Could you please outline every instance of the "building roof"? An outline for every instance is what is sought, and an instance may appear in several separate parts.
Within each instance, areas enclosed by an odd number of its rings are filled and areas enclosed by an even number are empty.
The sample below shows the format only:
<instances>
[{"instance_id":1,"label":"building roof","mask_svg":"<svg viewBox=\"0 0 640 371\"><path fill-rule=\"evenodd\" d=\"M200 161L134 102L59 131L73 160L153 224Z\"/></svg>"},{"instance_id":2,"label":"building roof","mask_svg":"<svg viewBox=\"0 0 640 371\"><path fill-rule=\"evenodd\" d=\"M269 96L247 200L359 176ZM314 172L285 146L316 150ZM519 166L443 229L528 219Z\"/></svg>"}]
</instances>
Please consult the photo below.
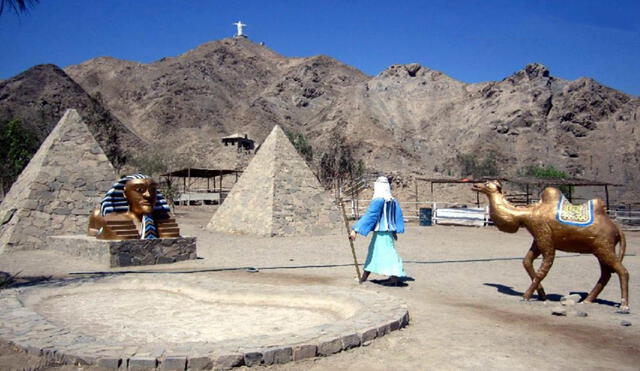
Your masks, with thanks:
<instances>
[{"instance_id":1,"label":"building roof","mask_svg":"<svg viewBox=\"0 0 640 371\"><path fill-rule=\"evenodd\" d=\"M524 177L485 177L476 179L470 178L464 178L460 179L454 178L426 178L418 177L415 179L435 183L478 183L493 179L496 180L521 184L538 185L556 185L579 186L623 186L620 184L612 183L595 180L584 179L580 178L546 178Z\"/></svg>"},{"instance_id":2,"label":"building roof","mask_svg":"<svg viewBox=\"0 0 640 371\"><path fill-rule=\"evenodd\" d=\"M187 178L185 177L200 178L211 178L224 175L242 173L242 170L224 169L209 169L189 168L185 168L160 175L166 177L170 176Z\"/></svg>"},{"instance_id":3,"label":"building roof","mask_svg":"<svg viewBox=\"0 0 640 371\"><path fill-rule=\"evenodd\" d=\"M222 140L242 139L249 139L248 136L246 138L245 136L238 133L235 133L228 136L222 137Z\"/></svg>"}]
</instances>

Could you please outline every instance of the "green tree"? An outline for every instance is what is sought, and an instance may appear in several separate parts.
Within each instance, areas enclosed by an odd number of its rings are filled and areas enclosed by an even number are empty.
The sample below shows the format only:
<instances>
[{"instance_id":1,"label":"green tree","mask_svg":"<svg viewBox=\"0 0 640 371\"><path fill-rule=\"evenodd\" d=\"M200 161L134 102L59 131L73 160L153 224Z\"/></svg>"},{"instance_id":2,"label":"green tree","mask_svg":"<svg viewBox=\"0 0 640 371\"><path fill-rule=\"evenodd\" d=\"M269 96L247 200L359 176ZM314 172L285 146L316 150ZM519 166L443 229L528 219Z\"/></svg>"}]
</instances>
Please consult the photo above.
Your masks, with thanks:
<instances>
[{"instance_id":1,"label":"green tree","mask_svg":"<svg viewBox=\"0 0 640 371\"><path fill-rule=\"evenodd\" d=\"M352 146L347 143L345 138L336 133L329 139L329 146L322 155L319 163L318 176L321 181L326 185L333 183L344 184L342 183L352 182L363 175L365 170L364 164L362 160L355 160Z\"/></svg>"},{"instance_id":2,"label":"green tree","mask_svg":"<svg viewBox=\"0 0 640 371\"><path fill-rule=\"evenodd\" d=\"M285 129L285 133L292 144L297 151L305 160L309 164L311 164L313 160L313 149L310 143L306 139L303 134L290 130Z\"/></svg>"},{"instance_id":3,"label":"green tree","mask_svg":"<svg viewBox=\"0 0 640 371\"><path fill-rule=\"evenodd\" d=\"M4 193L17 178L24 168L25 168L35 152L37 151L38 145L36 137L22 125L21 119L14 119L6 124L0 131L0 158L5 159L0 164L0 179L1 191Z\"/></svg>"}]
</instances>

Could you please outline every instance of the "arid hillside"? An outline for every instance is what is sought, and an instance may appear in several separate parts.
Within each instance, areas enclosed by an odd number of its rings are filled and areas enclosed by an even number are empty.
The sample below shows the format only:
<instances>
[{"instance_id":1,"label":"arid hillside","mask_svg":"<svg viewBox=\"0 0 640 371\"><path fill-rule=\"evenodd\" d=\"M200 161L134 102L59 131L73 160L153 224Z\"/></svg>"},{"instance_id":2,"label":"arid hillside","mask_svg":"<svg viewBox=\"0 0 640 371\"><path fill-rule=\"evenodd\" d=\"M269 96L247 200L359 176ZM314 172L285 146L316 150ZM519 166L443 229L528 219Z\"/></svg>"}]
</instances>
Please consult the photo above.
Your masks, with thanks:
<instances>
[{"instance_id":1,"label":"arid hillside","mask_svg":"<svg viewBox=\"0 0 640 371\"><path fill-rule=\"evenodd\" d=\"M244 39L227 39L208 43L175 58L165 58L150 64L141 64L101 57L64 70L93 96L103 101L116 116L128 125L140 137L151 142L161 143L174 152L190 154L199 167L244 167L247 159L222 145L220 137L236 133L247 134L260 144L276 123L288 129L303 131L307 124L343 97L345 90L368 79L366 75L329 57L286 58L264 47Z\"/></svg>"},{"instance_id":2,"label":"arid hillside","mask_svg":"<svg viewBox=\"0 0 640 371\"><path fill-rule=\"evenodd\" d=\"M34 134L38 143L42 142L56 125L67 109L72 108L77 109L111 161L116 166L127 161L130 149L137 148L144 148L146 144L136 136L116 118L98 101L92 97L60 68L54 65L38 65L10 79L0 82L0 130L9 120L20 119L27 130Z\"/></svg>"},{"instance_id":3,"label":"arid hillside","mask_svg":"<svg viewBox=\"0 0 640 371\"><path fill-rule=\"evenodd\" d=\"M100 57L64 70L93 96L99 96L110 110L144 140L168 142L177 152L189 152L205 166L214 166L218 163L238 164L228 149L221 147L219 137L237 132L244 133L261 142L274 124L304 134L314 147L314 161L336 139L350 144L369 169L408 175L463 176L459 156L476 156L479 162L491 155L503 175L513 175L527 166L553 166L573 176L596 179L630 185L614 191L614 197L632 200L638 195L636 170L640 160L639 134L634 130L639 121L640 99L603 86L588 78L571 81L554 78L545 66L533 63L499 82L466 84L439 72L417 64L391 66L372 78L329 57L287 58L247 39L227 39L208 43L175 58L168 58L146 65Z\"/></svg>"},{"instance_id":4,"label":"arid hillside","mask_svg":"<svg viewBox=\"0 0 640 371\"><path fill-rule=\"evenodd\" d=\"M452 177L467 176L460 158L494 162L501 175L516 175L528 166L552 166L573 176L625 184L611 190L612 199L623 203L639 200L640 133L635 131L640 121L640 99L603 86L588 77L570 81L553 77L547 67L534 62L501 81L467 84L419 64L392 65L373 78L328 56L288 58L250 40L232 38L207 43L183 54L146 64L101 57L68 67L64 71L89 95L91 104L103 106L114 122L122 123L133 135L173 153L189 156L196 166L216 168L244 168L251 156L221 144L221 137L235 133L247 134L260 145L275 123L290 131L303 134L313 148L313 162L317 165L324 153L329 153L337 141L351 147L356 159L362 159L369 171L382 171L408 178L413 175ZM21 90L7 90L7 84L17 78L0 83L0 107L10 106L13 111L35 112L34 99L18 102L12 97L34 95ZM65 97L70 89L51 84L57 96Z\"/></svg>"}]
</instances>

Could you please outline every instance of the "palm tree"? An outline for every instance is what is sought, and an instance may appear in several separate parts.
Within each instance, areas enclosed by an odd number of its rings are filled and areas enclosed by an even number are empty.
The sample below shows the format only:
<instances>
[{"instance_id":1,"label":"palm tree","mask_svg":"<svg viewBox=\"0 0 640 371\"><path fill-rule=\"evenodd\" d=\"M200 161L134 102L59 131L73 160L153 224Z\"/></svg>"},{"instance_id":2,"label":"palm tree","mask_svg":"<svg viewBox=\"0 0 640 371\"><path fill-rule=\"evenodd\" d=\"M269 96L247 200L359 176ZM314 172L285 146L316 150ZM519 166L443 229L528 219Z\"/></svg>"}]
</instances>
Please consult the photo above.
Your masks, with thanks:
<instances>
[{"instance_id":1,"label":"palm tree","mask_svg":"<svg viewBox=\"0 0 640 371\"><path fill-rule=\"evenodd\" d=\"M27 11L29 7L34 5L40 1L38 0L0 0L0 15L2 15L5 10L5 8L13 10L16 13L23 13Z\"/></svg>"}]
</instances>

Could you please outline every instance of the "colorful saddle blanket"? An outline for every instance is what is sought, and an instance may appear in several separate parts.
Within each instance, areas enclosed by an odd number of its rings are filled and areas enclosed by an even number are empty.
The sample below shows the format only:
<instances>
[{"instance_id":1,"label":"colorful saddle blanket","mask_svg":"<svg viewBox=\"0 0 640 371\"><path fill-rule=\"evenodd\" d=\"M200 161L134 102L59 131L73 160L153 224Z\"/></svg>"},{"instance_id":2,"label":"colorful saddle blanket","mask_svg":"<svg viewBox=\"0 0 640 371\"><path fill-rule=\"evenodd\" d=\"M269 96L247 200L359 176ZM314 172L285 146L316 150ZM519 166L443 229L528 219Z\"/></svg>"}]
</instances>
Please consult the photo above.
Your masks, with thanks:
<instances>
[{"instance_id":1,"label":"colorful saddle blanket","mask_svg":"<svg viewBox=\"0 0 640 371\"><path fill-rule=\"evenodd\" d=\"M594 212L593 201L591 200L586 203L579 205L573 205L563 196L559 199L556 215L558 221L564 224L578 226L582 226L586 227L594 223Z\"/></svg>"}]
</instances>

